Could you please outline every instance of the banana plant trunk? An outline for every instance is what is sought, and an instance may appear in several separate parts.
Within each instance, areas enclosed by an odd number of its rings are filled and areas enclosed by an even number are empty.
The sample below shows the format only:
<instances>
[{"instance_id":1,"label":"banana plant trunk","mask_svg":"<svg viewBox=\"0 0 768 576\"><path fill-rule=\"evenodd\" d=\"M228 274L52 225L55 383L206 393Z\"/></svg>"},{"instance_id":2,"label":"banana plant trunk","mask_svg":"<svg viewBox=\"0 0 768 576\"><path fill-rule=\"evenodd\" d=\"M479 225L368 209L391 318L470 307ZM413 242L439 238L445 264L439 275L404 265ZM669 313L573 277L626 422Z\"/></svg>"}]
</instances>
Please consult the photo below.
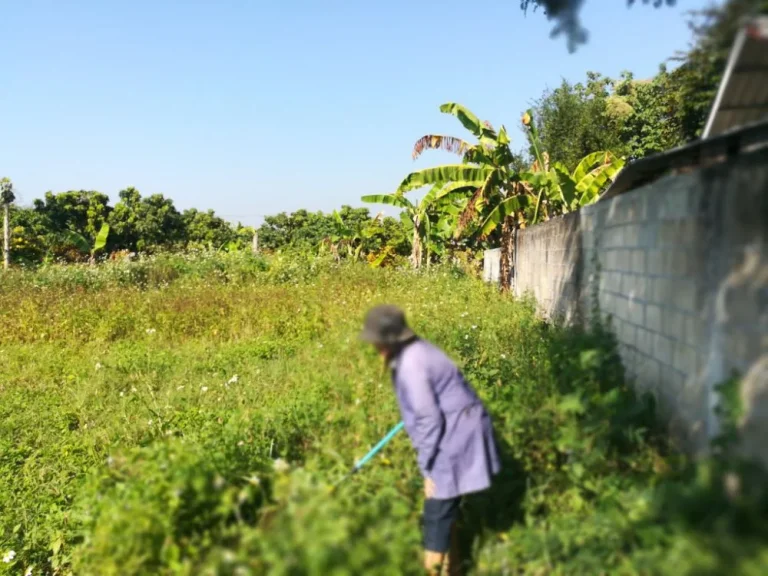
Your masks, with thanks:
<instances>
[{"instance_id":1,"label":"banana plant trunk","mask_svg":"<svg viewBox=\"0 0 768 576\"><path fill-rule=\"evenodd\" d=\"M3 227L3 266L4 270L8 270L10 263L10 234L9 211L9 204L4 204Z\"/></svg>"},{"instance_id":2,"label":"banana plant trunk","mask_svg":"<svg viewBox=\"0 0 768 576\"><path fill-rule=\"evenodd\" d=\"M422 253L421 238L419 232L419 227L420 223L418 218L414 218L414 227L412 245L412 252L411 259L413 268L416 269L420 268L422 259Z\"/></svg>"},{"instance_id":3,"label":"banana plant trunk","mask_svg":"<svg viewBox=\"0 0 768 576\"><path fill-rule=\"evenodd\" d=\"M500 273L501 291L506 293L511 289L512 277L512 265L514 257L514 241L516 229L516 224L514 214L510 214L505 217L502 223L501 238Z\"/></svg>"}]
</instances>

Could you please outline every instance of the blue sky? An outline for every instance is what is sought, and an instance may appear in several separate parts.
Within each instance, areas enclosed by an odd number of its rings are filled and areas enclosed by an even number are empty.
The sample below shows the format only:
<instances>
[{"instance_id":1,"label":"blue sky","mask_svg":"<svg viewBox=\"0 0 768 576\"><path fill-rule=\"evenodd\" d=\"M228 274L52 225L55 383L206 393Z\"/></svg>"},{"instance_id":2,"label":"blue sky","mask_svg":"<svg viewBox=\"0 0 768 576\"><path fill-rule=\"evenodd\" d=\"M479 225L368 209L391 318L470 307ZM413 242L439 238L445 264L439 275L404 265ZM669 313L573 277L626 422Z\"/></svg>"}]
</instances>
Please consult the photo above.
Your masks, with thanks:
<instances>
[{"instance_id":1,"label":"blue sky","mask_svg":"<svg viewBox=\"0 0 768 576\"><path fill-rule=\"evenodd\" d=\"M587 0L581 15L590 32L590 43L569 55L564 39L549 39L552 25L541 12L522 14L518 0L352 2L348 0L259 2L255 0L67 0L20 0L4 3L0 41L0 173L13 179L23 204L51 190L96 189L116 200L119 189L135 185L144 195L159 192L173 198L178 208L211 208L230 219L258 225L261 215L304 208L329 211L343 204L360 205L360 195L393 191L406 172L450 160L445 153L429 152L414 163L409 155L415 139L428 132L466 135L458 121L439 112L439 104L456 100L484 118L512 129L515 149L523 142L517 126L523 110L548 87L555 87L561 79L582 80L589 69L613 76L630 69L639 77L653 76L661 62L690 41L683 13L709 2L678 0L676 7L656 9L639 1L630 9L624 0Z\"/></svg>"}]
</instances>

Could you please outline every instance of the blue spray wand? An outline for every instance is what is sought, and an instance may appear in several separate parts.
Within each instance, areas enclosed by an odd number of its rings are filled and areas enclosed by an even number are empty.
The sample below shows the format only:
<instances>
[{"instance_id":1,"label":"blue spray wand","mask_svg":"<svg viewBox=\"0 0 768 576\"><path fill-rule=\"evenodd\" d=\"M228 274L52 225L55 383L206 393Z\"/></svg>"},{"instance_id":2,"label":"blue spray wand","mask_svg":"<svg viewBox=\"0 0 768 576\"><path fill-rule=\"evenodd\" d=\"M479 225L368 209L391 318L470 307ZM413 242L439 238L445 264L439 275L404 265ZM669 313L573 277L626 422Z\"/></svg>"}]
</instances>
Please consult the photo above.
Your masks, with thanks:
<instances>
[{"instance_id":1,"label":"blue spray wand","mask_svg":"<svg viewBox=\"0 0 768 576\"><path fill-rule=\"evenodd\" d=\"M332 490L333 491L344 481L356 473L380 451L404 426L404 423L401 421L388 432L368 453L359 460L349 472L333 485Z\"/></svg>"}]
</instances>

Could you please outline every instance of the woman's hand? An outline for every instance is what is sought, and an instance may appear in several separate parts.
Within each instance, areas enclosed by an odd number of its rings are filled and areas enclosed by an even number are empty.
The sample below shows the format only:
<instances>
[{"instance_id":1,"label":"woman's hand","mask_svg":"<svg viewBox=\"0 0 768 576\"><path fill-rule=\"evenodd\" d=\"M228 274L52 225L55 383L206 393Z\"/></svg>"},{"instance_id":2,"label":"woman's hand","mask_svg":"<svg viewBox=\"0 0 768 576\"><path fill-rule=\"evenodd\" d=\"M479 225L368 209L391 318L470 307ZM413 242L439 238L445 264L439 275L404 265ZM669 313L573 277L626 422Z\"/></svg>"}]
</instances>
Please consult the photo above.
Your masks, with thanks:
<instances>
[{"instance_id":1,"label":"woman's hand","mask_svg":"<svg viewBox=\"0 0 768 576\"><path fill-rule=\"evenodd\" d=\"M436 487L432 479L427 477L424 482L425 497L428 499L433 498L436 490Z\"/></svg>"}]
</instances>

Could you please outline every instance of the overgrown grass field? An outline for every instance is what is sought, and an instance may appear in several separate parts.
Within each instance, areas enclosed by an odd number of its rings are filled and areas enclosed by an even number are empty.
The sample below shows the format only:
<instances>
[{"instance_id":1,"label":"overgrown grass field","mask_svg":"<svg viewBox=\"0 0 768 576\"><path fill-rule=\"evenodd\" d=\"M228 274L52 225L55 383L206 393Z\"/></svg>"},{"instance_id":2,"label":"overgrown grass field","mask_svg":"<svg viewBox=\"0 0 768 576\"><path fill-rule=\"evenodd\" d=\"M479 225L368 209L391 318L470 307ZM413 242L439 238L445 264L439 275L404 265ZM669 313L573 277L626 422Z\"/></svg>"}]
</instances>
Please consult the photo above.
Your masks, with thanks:
<instances>
[{"instance_id":1,"label":"overgrown grass field","mask_svg":"<svg viewBox=\"0 0 768 576\"><path fill-rule=\"evenodd\" d=\"M505 297L455 268L441 266L427 273L372 269L296 256L202 255L166 257L94 267L54 267L5 275L0 281L0 548L0 574L159 575L203 574L238 575L419 574L421 481L407 437L402 433L358 475L331 495L328 488L400 419L391 386L379 359L356 339L364 313L373 304L389 302L403 305L417 331L446 349L461 365L493 414L505 468L491 492L467 500L461 527L474 574L764 574L767 564L764 497L746 492L733 501L721 487L728 467L714 460L692 468L666 449L655 431L652 402L636 398L626 384L609 334L598 326L590 333L560 329L537 320L531 303Z\"/></svg>"}]
</instances>

